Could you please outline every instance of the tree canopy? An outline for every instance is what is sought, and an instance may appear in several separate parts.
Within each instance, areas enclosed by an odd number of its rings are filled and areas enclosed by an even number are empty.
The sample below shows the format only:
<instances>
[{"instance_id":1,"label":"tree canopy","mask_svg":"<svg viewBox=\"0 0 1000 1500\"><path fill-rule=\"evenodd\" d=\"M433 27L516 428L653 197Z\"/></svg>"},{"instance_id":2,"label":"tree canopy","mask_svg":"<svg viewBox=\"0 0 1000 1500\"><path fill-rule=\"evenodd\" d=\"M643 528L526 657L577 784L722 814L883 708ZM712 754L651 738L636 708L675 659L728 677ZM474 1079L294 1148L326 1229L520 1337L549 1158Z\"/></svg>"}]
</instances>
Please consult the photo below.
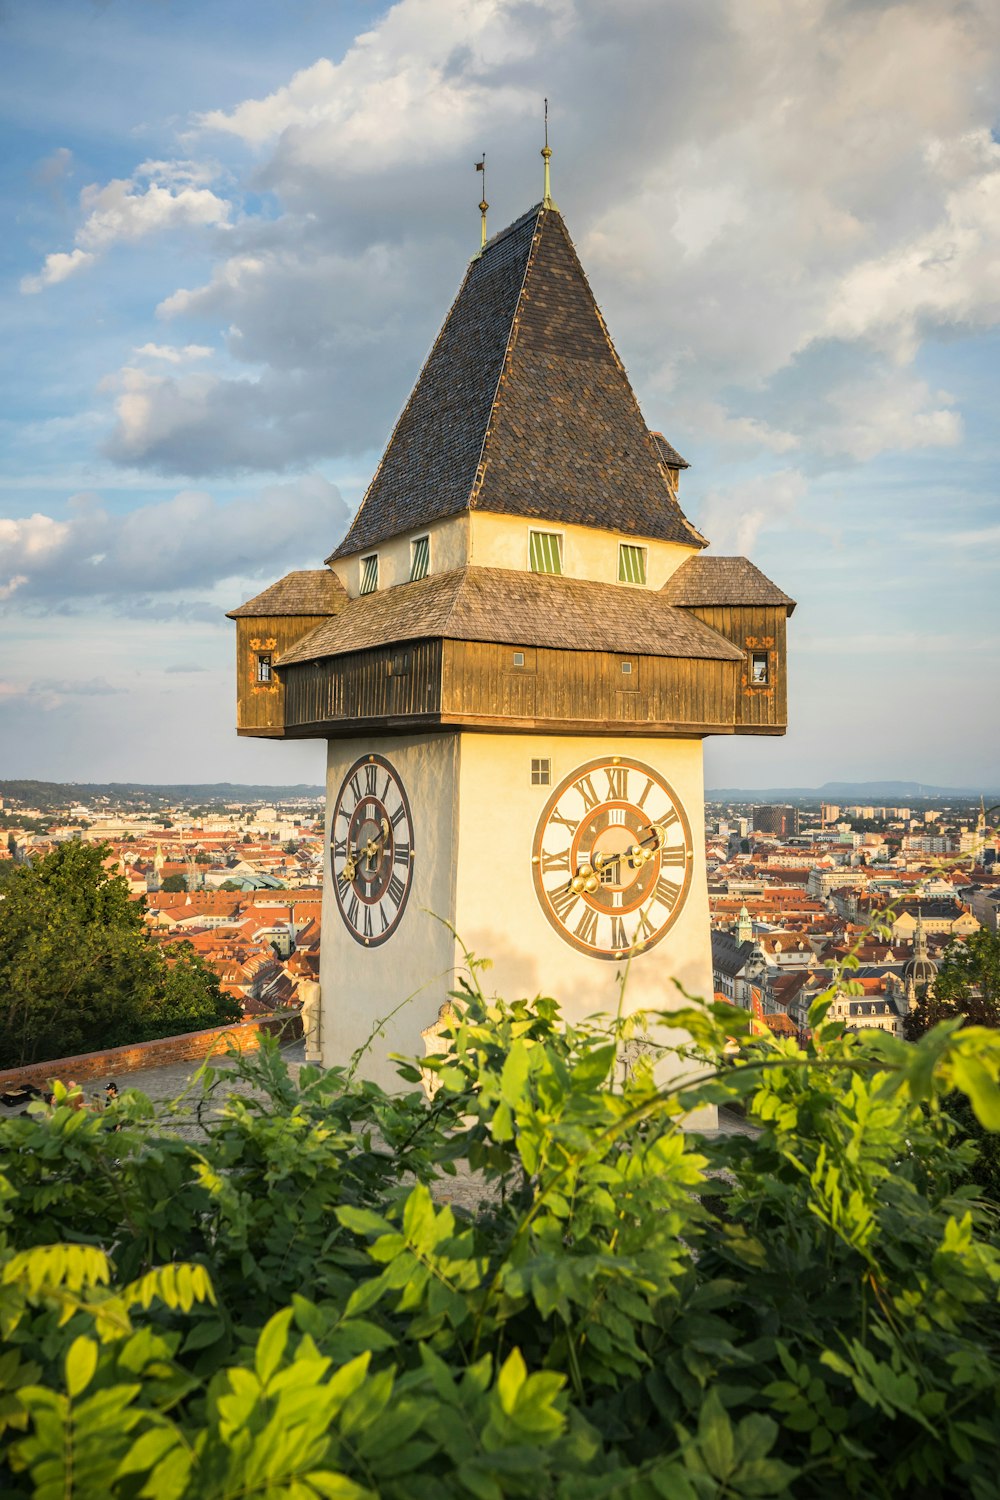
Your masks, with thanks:
<instances>
[{"instance_id":1,"label":"tree canopy","mask_svg":"<svg viewBox=\"0 0 1000 1500\"><path fill-rule=\"evenodd\" d=\"M944 954L931 992L920 997L917 1007L906 1019L906 1034L912 1040L917 1039L940 1021L963 1015L968 1025L1000 1027L1000 934L982 928L963 941L953 943Z\"/></svg>"},{"instance_id":2,"label":"tree canopy","mask_svg":"<svg viewBox=\"0 0 1000 1500\"><path fill-rule=\"evenodd\" d=\"M240 1019L239 1006L222 992L214 974L189 946L172 948L168 956L151 938L143 923L143 903L131 900L126 881L105 868L109 847L73 841L61 844L34 865L19 865L9 878L0 905L0 1067L10 1067L227 1023Z\"/></svg>"}]
</instances>

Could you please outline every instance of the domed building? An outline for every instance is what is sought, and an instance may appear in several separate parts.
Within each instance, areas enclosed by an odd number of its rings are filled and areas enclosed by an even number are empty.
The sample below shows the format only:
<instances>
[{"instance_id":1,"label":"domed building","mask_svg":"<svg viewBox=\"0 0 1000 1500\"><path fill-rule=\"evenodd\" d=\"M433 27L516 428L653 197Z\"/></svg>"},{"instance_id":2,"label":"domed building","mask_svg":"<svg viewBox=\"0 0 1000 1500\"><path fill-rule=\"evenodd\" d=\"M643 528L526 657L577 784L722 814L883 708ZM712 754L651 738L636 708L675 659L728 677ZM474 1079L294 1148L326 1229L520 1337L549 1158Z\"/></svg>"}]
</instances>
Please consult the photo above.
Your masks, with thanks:
<instances>
[{"instance_id":1,"label":"domed building","mask_svg":"<svg viewBox=\"0 0 1000 1500\"><path fill-rule=\"evenodd\" d=\"M920 998L932 993L938 970L937 964L927 953L927 944L922 919L919 914L914 935L913 952L903 969L903 978L907 1003L910 1010L915 1008Z\"/></svg>"}]
</instances>

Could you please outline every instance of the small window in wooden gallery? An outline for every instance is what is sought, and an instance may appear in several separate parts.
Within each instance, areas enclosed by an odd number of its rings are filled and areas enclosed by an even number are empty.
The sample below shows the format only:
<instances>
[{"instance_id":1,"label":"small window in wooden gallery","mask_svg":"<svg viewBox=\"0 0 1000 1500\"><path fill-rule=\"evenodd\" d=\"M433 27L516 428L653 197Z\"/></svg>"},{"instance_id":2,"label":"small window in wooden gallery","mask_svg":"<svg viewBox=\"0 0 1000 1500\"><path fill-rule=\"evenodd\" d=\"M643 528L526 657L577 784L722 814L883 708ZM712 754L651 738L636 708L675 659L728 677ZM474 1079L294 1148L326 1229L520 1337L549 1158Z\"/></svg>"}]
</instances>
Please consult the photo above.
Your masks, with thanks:
<instances>
[{"instance_id":1,"label":"small window in wooden gallery","mask_svg":"<svg viewBox=\"0 0 1000 1500\"><path fill-rule=\"evenodd\" d=\"M531 758L531 784L546 786L551 784L551 758Z\"/></svg>"},{"instance_id":2,"label":"small window in wooden gallery","mask_svg":"<svg viewBox=\"0 0 1000 1500\"><path fill-rule=\"evenodd\" d=\"M532 530L529 534L529 564L531 572L555 575L561 575L563 571L562 536L558 533L536 531Z\"/></svg>"},{"instance_id":3,"label":"small window in wooden gallery","mask_svg":"<svg viewBox=\"0 0 1000 1500\"><path fill-rule=\"evenodd\" d=\"M360 594L365 595L378 590L378 553L362 557L360 564L361 568L361 579Z\"/></svg>"},{"instance_id":4,"label":"small window in wooden gallery","mask_svg":"<svg viewBox=\"0 0 1000 1500\"><path fill-rule=\"evenodd\" d=\"M414 539L411 543L411 558L410 581L418 581L427 577L429 570L429 536L424 536Z\"/></svg>"},{"instance_id":5,"label":"small window in wooden gallery","mask_svg":"<svg viewBox=\"0 0 1000 1500\"><path fill-rule=\"evenodd\" d=\"M634 667L630 661L623 661L621 664L621 671L623 675L631 675Z\"/></svg>"},{"instance_id":6,"label":"small window in wooden gallery","mask_svg":"<svg viewBox=\"0 0 1000 1500\"><path fill-rule=\"evenodd\" d=\"M258 683L265 684L271 683L272 679L272 657L271 653L258 653L257 660L256 678Z\"/></svg>"},{"instance_id":7,"label":"small window in wooden gallery","mask_svg":"<svg viewBox=\"0 0 1000 1500\"><path fill-rule=\"evenodd\" d=\"M638 545L620 543L619 548L618 573L618 581L635 585L646 585L646 548Z\"/></svg>"},{"instance_id":8,"label":"small window in wooden gallery","mask_svg":"<svg viewBox=\"0 0 1000 1500\"><path fill-rule=\"evenodd\" d=\"M512 663L514 667L524 667L525 663L525 656L523 651L515 651L512 656Z\"/></svg>"},{"instance_id":9,"label":"small window in wooden gallery","mask_svg":"<svg viewBox=\"0 0 1000 1500\"><path fill-rule=\"evenodd\" d=\"M767 652L752 652L751 657L751 685L766 685L769 680L769 658Z\"/></svg>"}]
</instances>

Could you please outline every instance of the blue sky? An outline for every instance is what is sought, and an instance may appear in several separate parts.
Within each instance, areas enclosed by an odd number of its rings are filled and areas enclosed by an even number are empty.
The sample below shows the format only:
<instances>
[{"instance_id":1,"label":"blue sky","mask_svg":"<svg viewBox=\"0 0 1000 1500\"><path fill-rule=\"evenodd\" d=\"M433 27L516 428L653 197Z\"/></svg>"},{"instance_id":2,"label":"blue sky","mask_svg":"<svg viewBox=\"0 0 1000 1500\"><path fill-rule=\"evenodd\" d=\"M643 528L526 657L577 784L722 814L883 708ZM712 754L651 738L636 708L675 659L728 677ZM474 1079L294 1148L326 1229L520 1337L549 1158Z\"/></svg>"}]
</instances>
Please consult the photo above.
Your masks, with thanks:
<instances>
[{"instance_id":1,"label":"blue sky","mask_svg":"<svg viewBox=\"0 0 1000 1500\"><path fill-rule=\"evenodd\" d=\"M992 3L752 0L707 6L697 0L401 0L395 7L328 0L45 0L8 0L0 13L3 137L0 291L7 357L0 381L0 629L0 775L86 780L320 780L324 747L237 741L233 729L232 627L222 613L291 566L317 566L339 538L478 240L476 157L486 150L493 229L538 200L541 96L551 97L554 190L648 419L690 459L681 499L717 552L744 551L800 603L791 625L790 734L782 741L713 741L706 748L708 784L770 785L895 776L969 786L1000 784L997 581L1000 546L996 413L1000 401L1000 16Z\"/></svg>"}]
</instances>

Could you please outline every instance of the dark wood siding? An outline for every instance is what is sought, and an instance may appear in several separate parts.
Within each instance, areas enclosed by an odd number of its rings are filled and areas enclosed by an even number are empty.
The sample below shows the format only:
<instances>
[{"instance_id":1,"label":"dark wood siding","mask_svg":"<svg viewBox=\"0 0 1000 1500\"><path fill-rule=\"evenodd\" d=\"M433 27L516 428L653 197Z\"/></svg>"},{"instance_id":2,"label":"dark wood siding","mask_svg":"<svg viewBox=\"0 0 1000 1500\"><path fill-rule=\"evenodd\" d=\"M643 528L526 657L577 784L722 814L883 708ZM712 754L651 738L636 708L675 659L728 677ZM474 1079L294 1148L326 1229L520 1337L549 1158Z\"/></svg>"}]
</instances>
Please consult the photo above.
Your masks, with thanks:
<instances>
[{"instance_id":1,"label":"dark wood siding","mask_svg":"<svg viewBox=\"0 0 1000 1500\"><path fill-rule=\"evenodd\" d=\"M237 727L241 732L266 736L279 736L283 733L285 708L285 685L282 673L273 669L271 682L265 685L257 682L258 653L268 652L274 660L323 621L326 616L284 616L280 617L237 617Z\"/></svg>"},{"instance_id":2,"label":"dark wood siding","mask_svg":"<svg viewBox=\"0 0 1000 1500\"><path fill-rule=\"evenodd\" d=\"M287 667L286 728L298 732L309 726L335 724L340 721L395 719L439 713L441 700L441 641L416 641Z\"/></svg>"},{"instance_id":3,"label":"dark wood siding","mask_svg":"<svg viewBox=\"0 0 1000 1500\"><path fill-rule=\"evenodd\" d=\"M728 662L538 649L532 653L533 671L511 668L512 647L479 643L446 641L444 650L442 714L446 716L533 718L544 728L560 721L605 725L616 721L637 726L659 724L732 727L734 716L738 663Z\"/></svg>"},{"instance_id":4,"label":"dark wood siding","mask_svg":"<svg viewBox=\"0 0 1000 1500\"><path fill-rule=\"evenodd\" d=\"M747 693L739 662L584 652L454 641L414 641L291 666L283 671L283 734L295 737L335 737L355 733L358 728L403 733L434 726L564 733L651 734L780 733L776 707L784 711L784 619L775 611L763 622L760 611L742 611L749 619L725 622L754 640L772 631L776 666L771 693ZM243 733L274 733L274 729L243 727Z\"/></svg>"},{"instance_id":5,"label":"dark wood siding","mask_svg":"<svg viewBox=\"0 0 1000 1500\"><path fill-rule=\"evenodd\" d=\"M786 638L787 616L784 607L762 606L688 606L690 612L747 653L741 673L736 700L735 721L737 732L784 728L787 724L787 669ZM753 651L766 651L769 659L769 679L766 686L755 686L750 680L750 656Z\"/></svg>"}]
</instances>

